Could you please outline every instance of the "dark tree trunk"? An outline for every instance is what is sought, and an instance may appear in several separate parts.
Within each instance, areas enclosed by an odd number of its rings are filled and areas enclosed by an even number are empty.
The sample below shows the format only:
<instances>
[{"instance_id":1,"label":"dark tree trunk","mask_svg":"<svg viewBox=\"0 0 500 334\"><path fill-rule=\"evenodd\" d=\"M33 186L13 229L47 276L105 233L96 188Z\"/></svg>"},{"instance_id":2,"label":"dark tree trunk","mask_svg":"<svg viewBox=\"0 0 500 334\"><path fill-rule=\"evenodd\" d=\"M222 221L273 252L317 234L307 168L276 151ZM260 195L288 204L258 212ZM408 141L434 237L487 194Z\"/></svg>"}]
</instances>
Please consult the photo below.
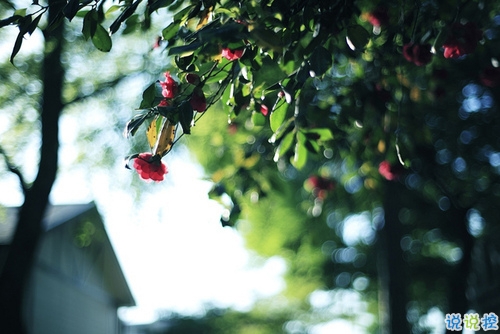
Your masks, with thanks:
<instances>
[{"instance_id":1,"label":"dark tree trunk","mask_svg":"<svg viewBox=\"0 0 500 334\"><path fill-rule=\"evenodd\" d=\"M467 229L467 209L461 208L452 208L448 213L449 223L458 238L463 253L463 257L448 279L450 288L449 305L448 313L459 313L464 314L470 309L470 305L466 295L469 284L468 279L471 269L471 259L474 243L474 239Z\"/></svg>"},{"instance_id":2,"label":"dark tree trunk","mask_svg":"<svg viewBox=\"0 0 500 334\"><path fill-rule=\"evenodd\" d=\"M61 58L63 39L63 23L60 26L49 32L44 32L46 48L42 72L43 89L40 114L41 118L41 140L39 170L35 180L29 189L25 190L24 202L18 214L17 227L4 264L0 278L0 327L2 333L17 334L26 333L26 328L23 322L23 304L25 285L29 277L34 260L36 248L42 232L42 222L50 193L57 174L58 156L58 122L63 107L62 98L62 91L64 76L64 70L61 63ZM59 10L57 0L50 0L49 23L54 20Z\"/></svg>"},{"instance_id":3,"label":"dark tree trunk","mask_svg":"<svg viewBox=\"0 0 500 334\"><path fill-rule=\"evenodd\" d=\"M378 248L378 267L380 286L379 294L380 320L381 333L385 334L396 333L409 333L410 329L406 314L406 310L408 298L406 289L408 285L407 270L407 265L404 260L400 242L404 233L398 215L402 205L401 201L404 196L404 192L408 191L405 187L397 182L385 182L385 188L384 201L383 205L385 214L385 222L384 226L379 233Z\"/></svg>"}]
</instances>

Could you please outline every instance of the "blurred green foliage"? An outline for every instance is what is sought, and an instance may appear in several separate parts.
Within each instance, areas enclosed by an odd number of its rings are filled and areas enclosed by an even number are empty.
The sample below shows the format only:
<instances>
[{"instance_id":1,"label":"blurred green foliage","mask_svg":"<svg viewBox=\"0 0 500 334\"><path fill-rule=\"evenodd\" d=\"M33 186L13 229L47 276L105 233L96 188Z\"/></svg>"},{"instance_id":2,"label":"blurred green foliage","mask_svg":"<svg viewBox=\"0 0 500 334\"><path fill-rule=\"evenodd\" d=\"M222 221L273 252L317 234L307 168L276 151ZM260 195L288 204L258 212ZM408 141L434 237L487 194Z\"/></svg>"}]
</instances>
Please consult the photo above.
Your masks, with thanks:
<instances>
[{"instance_id":1,"label":"blurred green foliage","mask_svg":"<svg viewBox=\"0 0 500 334\"><path fill-rule=\"evenodd\" d=\"M209 195L228 208L221 218L222 226L235 226L245 235L248 246L267 256L280 255L288 262L286 297L306 313L291 316L305 325L318 311L310 297L322 291L356 293L376 320L366 322L363 330L423 333L428 332L427 314L436 308L443 313L464 312L472 308L480 312L499 312L498 289L498 255L493 246L498 240L496 221L498 216L500 149L498 139L499 120L496 100L499 95L500 5L491 1L319 1L318 0L206 1L151 1L146 5L128 1L107 9L104 1L85 5L70 1L60 18L83 18L83 35L99 49L112 52L111 41L102 34L106 25L111 33L126 33L149 28L156 12L168 8L174 16L159 29L165 46L164 65L157 72L170 71L176 78L180 92L163 107L156 105L161 91L147 90L140 106L149 116L165 117L183 128L182 138L198 158L215 186ZM17 41L32 30L34 21L41 12L12 12L1 24L17 24L20 30ZM416 44L434 49L425 65L419 67L404 51ZM475 44L457 58L445 58L442 51L451 43ZM196 113L187 104L201 88L209 110ZM474 22L482 32L478 42L473 32L458 34L456 23ZM223 49L244 51L233 59L221 57ZM353 319L359 310L354 307L351 312L327 315ZM195 85L186 78L193 73L202 78ZM130 129L132 133L150 119L144 118ZM329 303L345 303L329 294ZM20 43L14 45L12 58L18 55ZM80 90L67 91L75 96Z\"/></svg>"}]
</instances>

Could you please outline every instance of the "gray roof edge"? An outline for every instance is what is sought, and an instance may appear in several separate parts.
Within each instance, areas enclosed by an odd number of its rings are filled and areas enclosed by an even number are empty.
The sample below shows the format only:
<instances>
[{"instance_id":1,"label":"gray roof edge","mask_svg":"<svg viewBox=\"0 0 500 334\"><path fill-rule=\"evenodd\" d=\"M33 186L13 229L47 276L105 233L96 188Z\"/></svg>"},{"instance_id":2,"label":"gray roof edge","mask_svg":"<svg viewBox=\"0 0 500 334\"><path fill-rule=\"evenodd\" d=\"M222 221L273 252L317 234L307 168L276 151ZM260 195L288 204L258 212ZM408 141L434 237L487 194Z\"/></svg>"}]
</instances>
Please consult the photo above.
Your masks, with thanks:
<instances>
[{"instance_id":1,"label":"gray roof edge","mask_svg":"<svg viewBox=\"0 0 500 334\"><path fill-rule=\"evenodd\" d=\"M96 204L92 201L84 204L63 204L57 205L49 204L46 211L43 221L44 226L46 231L50 230L72 219L81 215L86 212L91 210L95 208L97 210Z\"/></svg>"},{"instance_id":2,"label":"gray roof edge","mask_svg":"<svg viewBox=\"0 0 500 334\"><path fill-rule=\"evenodd\" d=\"M120 300L120 307L125 306L135 306L136 302L134 298L110 239L101 215L94 201L83 204L49 204L46 211L43 221L45 231L49 231L81 215L94 210L100 218L100 222L104 228L106 241L110 247L114 262L119 273L120 278L123 280L125 289L126 300ZM17 214L20 207L4 207L6 210L6 214L5 221L0 221L0 223L6 227L2 231L2 226L0 226L0 244L7 245L11 242L17 221Z\"/></svg>"}]
</instances>

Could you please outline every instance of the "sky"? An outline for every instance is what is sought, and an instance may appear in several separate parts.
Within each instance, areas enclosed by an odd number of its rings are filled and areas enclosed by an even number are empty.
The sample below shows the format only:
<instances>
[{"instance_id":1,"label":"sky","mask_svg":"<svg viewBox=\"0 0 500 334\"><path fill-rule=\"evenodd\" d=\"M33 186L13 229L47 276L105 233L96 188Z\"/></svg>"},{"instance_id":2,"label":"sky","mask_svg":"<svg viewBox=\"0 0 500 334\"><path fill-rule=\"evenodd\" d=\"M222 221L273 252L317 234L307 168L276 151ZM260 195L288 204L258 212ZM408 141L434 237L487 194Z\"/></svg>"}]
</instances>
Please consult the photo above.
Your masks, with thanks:
<instances>
[{"instance_id":1,"label":"sky","mask_svg":"<svg viewBox=\"0 0 500 334\"><path fill-rule=\"evenodd\" d=\"M139 212L131 212L125 208L133 208L132 198L126 192L118 191L114 193L96 192L96 202L101 204L109 233L139 307L135 309L121 311L121 317L139 321L141 316L150 321L158 309L187 313L198 313L203 311L205 306L212 305L219 307L233 307L240 310L249 310L256 298L269 296L279 293L284 286L282 275L285 270L285 262L279 258L263 259L245 249L243 238L236 230L222 227L220 223L221 207L216 202L209 200L207 194L211 184L201 179L202 174L200 168L192 162L186 151L168 160L170 172L167 176L170 182L166 184L150 184L160 189L147 196ZM104 177L94 182L99 185L105 184L108 180Z\"/></svg>"}]
</instances>

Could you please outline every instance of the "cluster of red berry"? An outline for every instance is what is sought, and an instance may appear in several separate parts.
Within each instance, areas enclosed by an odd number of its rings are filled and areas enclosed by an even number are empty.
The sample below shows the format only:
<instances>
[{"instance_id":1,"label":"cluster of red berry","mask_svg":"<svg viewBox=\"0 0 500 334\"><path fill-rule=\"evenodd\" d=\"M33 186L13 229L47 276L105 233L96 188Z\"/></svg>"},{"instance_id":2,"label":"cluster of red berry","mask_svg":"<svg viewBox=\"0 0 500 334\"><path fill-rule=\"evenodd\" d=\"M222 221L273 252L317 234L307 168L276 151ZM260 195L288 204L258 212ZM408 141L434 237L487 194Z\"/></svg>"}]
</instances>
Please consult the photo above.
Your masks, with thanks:
<instances>
[{"instance_id":1,"label":"cluster of red berry","mask_svg":"<svg viewBox=\"0 0 500 334\"><path fill-rule=\"evenodd\" d=\"M158 182L164 180L164 176L168 173L168 168L161 160L161 156L151 154L152 153L140 153L133 161L133 166L142 179L146 180L150 180ZM199 76L193 72L186 75L186 82L195 86L189 100L191 106L194 111L200 112L204 112L207 107L206 98L202 89L202 83ZM165 107L170 105L168 100L176 98L179 89L179 85L169 72L165 72L165 81L160 81L161 91L163 98L158 105L160 107ZM221 55L231 61L241 58L244 52L244 48L233 50L223 47ZM263 106L266 109L261 112L267 112L267 107Z\"/></svg>"},{"instance_id":2,"label":"cluster of red berry","mask_svg":"<svg viewBox=\"0 0 500 334\"><path fill-rule=\"evenodd\" d=\"M446 58L457 58L470 53L473 53L482 37L482 31L472 22L462 23L458 22L451 25L449 33L443 45L443 56ZM432 58L431 44L422 44L411 42L403 45L403 56L409 61L414 63L419 66L429 64ZM371 23L375 28L379 29L383 26L389 24L389 17L387 7L377 7L371 12L365 15L367 21Z\"/></svg>"},{"instance_id":3,"label":"cluster of red berry","mask_svg":"<svg viewBox=\"0 0 500 334\"><path fill-rule=\"evenodd\" d=\"M168 173L168 170L166 164L162 163L159 155L154 156L150 153L140 153L138 157L134 159L133 166L142 179L146 180L150 180L158 182L164 180L164 176Z\"/></svg>"}]
</instances>

